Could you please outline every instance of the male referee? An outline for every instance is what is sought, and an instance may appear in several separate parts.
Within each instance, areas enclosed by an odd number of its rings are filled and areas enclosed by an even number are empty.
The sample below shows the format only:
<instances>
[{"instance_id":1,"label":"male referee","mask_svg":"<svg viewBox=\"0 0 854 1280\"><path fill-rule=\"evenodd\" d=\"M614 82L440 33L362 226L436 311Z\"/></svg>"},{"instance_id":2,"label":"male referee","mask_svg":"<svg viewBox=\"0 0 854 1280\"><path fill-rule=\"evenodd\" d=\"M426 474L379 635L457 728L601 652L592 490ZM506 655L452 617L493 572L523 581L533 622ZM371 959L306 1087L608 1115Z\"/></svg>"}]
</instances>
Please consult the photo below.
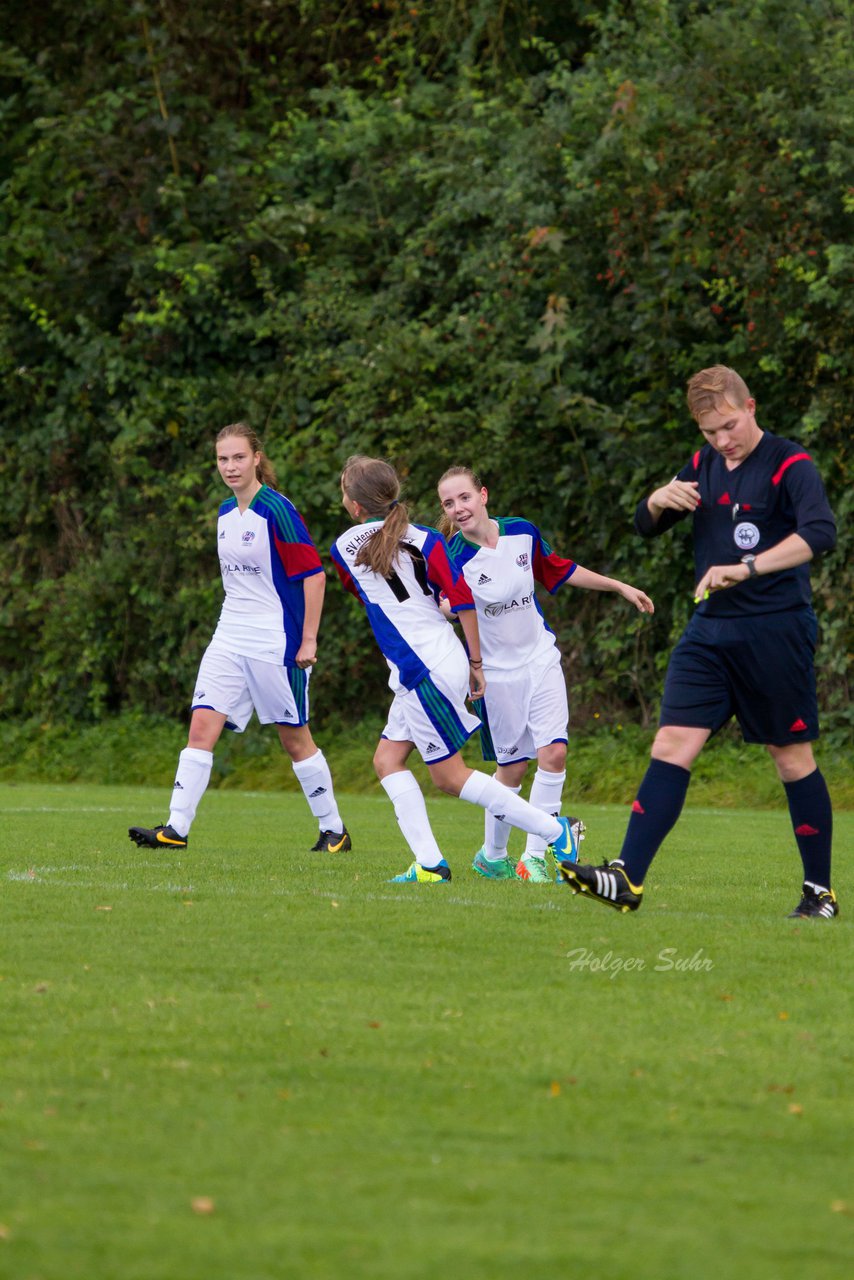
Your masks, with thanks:
<instances>
[{"instance_id":1,"label":"male referee","mask_svg":"<svg viewBox=\"0 0 854 1280\"><path fill-rule=\"evenodd\" d=\"M693 375L687 386L688 407L706 441L672 481L657 489L637 507L634 526L643 537L656 537L692 515L697 608L671 655L651 761L638 791L619 858L598 867L561 862L560 873L574 890L624 912L636 910L642 903L644 878L660 846L680 815L688 788L691 766L710 736L736 715L745 741L766 746L784 786L804 876L801 900L790 916L831 919L839 910L831 884L832 806L826 783L815 762L811 743L819 734L814 664L817 623L811 605L809 560L835 546L836 528L820 476L808 453L794 443L762 430L755 420L755 403L740 375L728 367L718 365Z\"/></svg>"}]
</instances>

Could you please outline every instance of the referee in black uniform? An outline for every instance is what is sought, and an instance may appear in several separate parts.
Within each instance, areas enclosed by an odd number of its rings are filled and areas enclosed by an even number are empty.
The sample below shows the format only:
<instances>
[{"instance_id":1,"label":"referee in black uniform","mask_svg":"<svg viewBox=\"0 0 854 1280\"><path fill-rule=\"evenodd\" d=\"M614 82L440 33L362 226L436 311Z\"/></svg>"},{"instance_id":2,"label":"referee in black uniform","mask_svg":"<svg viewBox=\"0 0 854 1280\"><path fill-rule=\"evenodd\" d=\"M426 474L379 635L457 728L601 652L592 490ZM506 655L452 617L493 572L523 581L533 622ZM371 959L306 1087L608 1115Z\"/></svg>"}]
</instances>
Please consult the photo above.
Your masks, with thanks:
<instances>
[{"instance_id":1,"label":"referee in black uniform","mask_svg":"<svg viewBox=\"0 0 854 1280\"><path fill-rule=\"evenodd\" d=\"M766 746L785 789L795 837L803 864L803 896L791 916L831 918L839 913L831 882L832 807L826 783L815 761L811 743L819 734L814 665L817 624L811 604L809 561L835 546L836 528L820 476L808 453L795 443L762 430L755 420L755 402L739 374L723 365L698 372L688 383L687 404L706 442L670 482L657 489L636 508L635 527L644 538L658 536L689 515L693 518L696 611L671 655L651 761L634 802L620 857L599 867L562 863L561 875L577 891L623 911L636 910L642 902L644 877L659 847L679 817L686 796L692 764L710 736L735 715L745 741Z\"/></svg>"}]
</instances>

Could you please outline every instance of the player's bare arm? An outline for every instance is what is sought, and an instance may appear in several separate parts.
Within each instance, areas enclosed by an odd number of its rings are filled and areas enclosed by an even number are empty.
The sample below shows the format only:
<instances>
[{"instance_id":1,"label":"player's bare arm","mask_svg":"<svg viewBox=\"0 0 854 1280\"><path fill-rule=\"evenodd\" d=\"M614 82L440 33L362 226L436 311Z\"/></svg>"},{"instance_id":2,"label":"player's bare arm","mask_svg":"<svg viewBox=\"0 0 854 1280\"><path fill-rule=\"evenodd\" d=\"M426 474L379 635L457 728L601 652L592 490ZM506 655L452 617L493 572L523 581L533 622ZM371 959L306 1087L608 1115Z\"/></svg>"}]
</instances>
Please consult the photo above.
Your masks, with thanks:
<instances>
[{"instance_id":1,"label":"player's bare arm","mask_svg":"<svg viewBox=\"0 0 854 1280\"><path fill-rule=\"evenodd\" d=\"M761 576L797 566L813 559L813 551L800 535L793 533L774 546L762 551L752 559L753 574L749 563L739 562L734 564L710 567L695 588L695 600L702 600L706 593L729 588L747 580L751 576Z\"/></svg>"},{"instance_id":2,"label":"player's bare arm","mask_svg":"<svg viewBox=\"0 0 854 1280\"><path fill-rule=\"evenodd\" d=\"M305 611L301 644L295 658L296 666L305 669L317 663L317 639L325 592L325 574L316 572L303 580Z\"/></svg>"},{"instance_id":3,"label":"player's bare arm","mask_svg":"<svg viewBox=\"0 0 854 1280\"><path fill-rule=\"evenodd\" d=\"M470 669L470 676L469 683L471 700L477 700L483 697L486 687L486 682L483 672L483 666L477 617L475 609L466 609L459 612L457 616L464 633L469 655Z\"/></svg>"},{"instance_id":4,"label":"player's bare arm","mask_svg":"<svg viewBox=\"0 0 854 1280\"><path fill-rule=\"evenodd\" d=\"M589 590L594 590L619 594L642 613L654 614L654 605L651 599L641 590L621 581L602 575L576 564L575 569L568 581L568 585Z\"/></svg>"}]
</instances>

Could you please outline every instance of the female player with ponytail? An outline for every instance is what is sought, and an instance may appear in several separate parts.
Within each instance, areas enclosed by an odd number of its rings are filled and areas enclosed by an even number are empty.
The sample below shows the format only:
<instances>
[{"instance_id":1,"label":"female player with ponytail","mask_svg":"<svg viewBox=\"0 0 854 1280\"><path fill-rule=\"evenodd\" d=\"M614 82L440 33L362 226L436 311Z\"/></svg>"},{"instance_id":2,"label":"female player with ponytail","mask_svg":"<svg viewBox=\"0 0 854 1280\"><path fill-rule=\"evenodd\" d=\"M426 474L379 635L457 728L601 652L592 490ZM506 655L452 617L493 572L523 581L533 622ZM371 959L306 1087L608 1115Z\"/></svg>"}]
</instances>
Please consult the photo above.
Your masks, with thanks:
<instances>
[{"instance_id":1,"label":"female player with ponytail","mask_svg":"<svg viewBox=\"0 0 854 1280\"><path fill-rule=\"evenodd\" d=\"M232 495L221 504L218 515L218 548L225 595L217 629L202 659L195 688L187 747L180 754L168 822L155 828L131 827L128 835L139 847L185 849L191 824L210 777L214 747L225 727L242 733L254 710L262 724L274 724L320 831L313 851L341 852L351 849L351 841L338 812L329 768L310 731L308 691L311 667L317 662L317 636L326 584L319 556L296 506L275 489L276 476L255 432L242 422L223 427L216 439L217 467Z\"/></svg>"},{"instance_id":2,"label":"female player with ponytail","mask_svg":"<svg viewBox=\"0 0 854 1280\"><path fill-rule=\"evenodd\" d=\"M343 506L356 523L337 539L330 552L343 583L365 607L371 627L391 671L389 683L394 695L387 722L374 756L374 768L395 809L396 819L415 860L406 872L393 878L396 882L439 883L451 880L451 871L432 833L419 783L407 767L408 756L417 747L438 789L480 806L526 832L533 832L565 862L576 855L568 821L536 809L485 774L467 768L459 751L481 722L465 706L466 697L480 698L484 691L477 618L470 588L451 566L445 540L435 529L411 523L406 506L400 500L400 480L391 464L357 455L346 462L341 479ZM468 656L438 604L442 594L461 623L468 648Z\"/></svg>"},{"instance_id":3,"label":"female player with ponytail","mask_svg":"<svg viewBox=\"0 0 854 1280\"><path fill-rule=\"evenodd\" d=\"M519 793L530 760L538 762L530 794L531 804L554 816L560 812L566 772L568 705L565 680L554 635L542 615L534 589L537 582L553 595L563 584L618 594L641 612L653 613L653 603L645 593L626 583L601 575L554 554L534 524L518 517L490 517L487 507L488 491L469 467L453 466L437 482L444 530L451 539L449 550L455 566L467 582L476 605L488 691L480 707L482 721L481 740L484 758L497 760L496 779L513 793ZM524 854L514 868L507 854L509 826L487 813L484 844L474 858L473 867L482 877L498 879L514 878L538 882L551 880L545 857L545 843L535 834L529 834ZM577 844L585 828L578 819L570 818Z\"/></svg>"}]
</instances>

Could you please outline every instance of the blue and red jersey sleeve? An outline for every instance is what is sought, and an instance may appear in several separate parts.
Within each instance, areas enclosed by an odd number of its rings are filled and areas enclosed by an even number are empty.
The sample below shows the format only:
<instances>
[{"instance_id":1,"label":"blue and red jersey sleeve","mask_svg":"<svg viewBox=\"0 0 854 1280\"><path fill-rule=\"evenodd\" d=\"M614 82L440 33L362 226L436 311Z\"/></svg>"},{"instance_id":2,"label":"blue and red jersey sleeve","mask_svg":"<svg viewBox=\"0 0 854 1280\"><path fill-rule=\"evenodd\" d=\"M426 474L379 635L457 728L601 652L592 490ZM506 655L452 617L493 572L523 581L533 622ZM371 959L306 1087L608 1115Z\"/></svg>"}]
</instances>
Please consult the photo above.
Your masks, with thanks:
<instances>
[{"instance_id":1,"label":"blue and red jersey sleeve","mask_svg":"<svg viewBox=\"0 0 854 1280\"><path fill-rule=\"evenodd\" d=\"M453 612L475 607L471 591L462 574L458 572L449 554L448 546L442 535L436 531L431 530L425 542L424 551L427 568L427 576L437 595L444 595L448 601Z\"/></svg>"},{"instance_id":2,"label":"blue and red jersey sleeve","mask_svg":"<svg viewBox=\"0 0 854 1280\"><path fill-rule=\"evenodd\" d=\"M560 557L552 551L549 545L536 528L532 526L536 534L533 545L533 576L550 594L554 594L561 585L572 575L576 568L576 562Z\"/></svg>"},{"instance_id":3,"label":"blue and red jersey sleeve","mask_svg":"<svg viewBox=\"0 0 854 1280\"><path fill-rule=\"evenodd\" d=\"M294 505L286 498L272 490L264 490L263 501L272 545L286 575L291 580L298 580L322 572L322 562L302 517Z\"/></svg>"}]
</instances>

